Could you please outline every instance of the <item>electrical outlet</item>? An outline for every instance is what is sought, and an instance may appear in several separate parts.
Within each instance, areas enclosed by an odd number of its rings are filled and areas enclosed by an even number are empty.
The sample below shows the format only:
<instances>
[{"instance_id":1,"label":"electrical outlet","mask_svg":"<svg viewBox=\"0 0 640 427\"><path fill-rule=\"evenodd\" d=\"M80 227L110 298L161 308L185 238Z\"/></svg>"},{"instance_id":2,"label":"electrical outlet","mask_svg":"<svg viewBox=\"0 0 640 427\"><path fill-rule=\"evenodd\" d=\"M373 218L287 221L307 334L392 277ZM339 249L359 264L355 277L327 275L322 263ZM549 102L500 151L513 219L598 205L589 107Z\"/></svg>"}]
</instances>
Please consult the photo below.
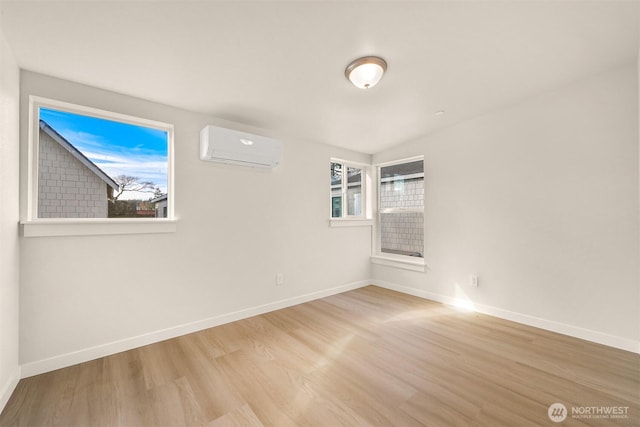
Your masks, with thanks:
<instances>
[{"instance_id":1,"label":"electrical outlet","mask_svg":"<svg viewBox=\"0 0 640 427\"><path fill-rule=\"evenodd\" d=\"M284 280L283 273L277 273L276 276L276 285L278 285L279 286L284 284Z\"/></svg>"},{"instance_id":2,"label":"electrical outlet","mask_svg":"<svg viewBox=\"0 0 640 427\"><path fill-rule=\"evenodd\" d=\"M470 286L473 287L478 287L479 280L477 275L471 275L470 278Z\"/></svg>"}]
</instances>

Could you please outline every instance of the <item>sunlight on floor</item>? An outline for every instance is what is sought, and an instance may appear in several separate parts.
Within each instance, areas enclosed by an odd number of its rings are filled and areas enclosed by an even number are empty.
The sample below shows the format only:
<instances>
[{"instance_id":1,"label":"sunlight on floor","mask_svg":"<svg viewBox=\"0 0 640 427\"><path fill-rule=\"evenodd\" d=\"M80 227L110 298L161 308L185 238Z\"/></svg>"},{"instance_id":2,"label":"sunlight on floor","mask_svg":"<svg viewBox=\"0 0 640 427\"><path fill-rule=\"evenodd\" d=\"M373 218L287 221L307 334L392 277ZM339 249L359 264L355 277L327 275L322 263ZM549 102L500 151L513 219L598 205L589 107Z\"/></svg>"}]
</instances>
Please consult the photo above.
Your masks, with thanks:
<instances>
[{"instance_id":1,"label":"sunlight on floor","mask_svg":"<svg viewBox=\"0 0 640 427\"><path fill-rule=\"evenodd\" d=\"M455 300L452 305L457 309L461 311L470 312L476 311L476 308L474 304L471 300L466 294L463 290L461 286L456 282L454 285L454 296Z\"/></svg>"},{"instance_id":2,"label":"sunlight on floor","mask_svg":"<svg viewBox=\"0 0 640 427\"><path fill-rule=\"evenodd\" d=\"M344 350L349 344L355 335L351 333L336 341L332 342L331 346L325 354L327 356L328 362L330 362L338 358L342 354Z\"/></svg>"},{"instance_id":3,"label":"sunlight on floor","mask_svg":"<svg viewBox=\"0 0 640 427\"><path fill-rule=\"evenodd\" d=\"M295 375L290 378L290 383L296 385L298 390L291 402L290 408L295 408L301 418L311 405L316 405L321 404L326 406L329 402L318 393L313 383L303 376ZM317 367L324 366L332 369L332 364L339 358L356 335L351 333L335 341L334 340L324 353L322 360ZM281 423L280 426L286 423ZM295 415L293 418L296 419Z\"/></svg>"},{"instance_id":4,"label":"sunlight on floor","mask_svg":"<svg viewBox=\"0 0 640 427\"><path fill-rule=\"evenodd\" d=\"M391 317L385 320L384 323L398 322L407 321L413 321L421 319L440 317L440 316L450 314L449 309L434 306L427 309L422 309L405 311Z\"/></svg>"}]
</instances>

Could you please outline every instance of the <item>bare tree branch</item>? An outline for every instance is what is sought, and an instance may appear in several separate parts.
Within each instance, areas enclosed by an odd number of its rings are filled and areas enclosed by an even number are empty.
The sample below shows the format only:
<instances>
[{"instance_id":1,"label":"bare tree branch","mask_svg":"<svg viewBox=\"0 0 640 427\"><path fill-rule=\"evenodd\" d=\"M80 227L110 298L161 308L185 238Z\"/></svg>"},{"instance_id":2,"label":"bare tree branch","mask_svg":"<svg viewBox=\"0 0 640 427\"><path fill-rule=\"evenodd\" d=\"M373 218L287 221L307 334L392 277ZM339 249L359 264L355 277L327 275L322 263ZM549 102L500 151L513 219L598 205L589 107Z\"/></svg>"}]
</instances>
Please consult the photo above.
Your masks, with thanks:
<instances>
[{"instance_id":1,"label":"bare tree branch","mask_svg":"<svg viewBox=\"0 0 640 427\"><path fill-rule=\"evenodd\" d=\"M113 202L116 202L123 193L127 191L133 192L137 192L156 193L157 187L153 182L145 181L139 181L138 177L123 175L114 176L114 180L119 186L118 192L113 198Z\"/></svg>"}]
</instances>

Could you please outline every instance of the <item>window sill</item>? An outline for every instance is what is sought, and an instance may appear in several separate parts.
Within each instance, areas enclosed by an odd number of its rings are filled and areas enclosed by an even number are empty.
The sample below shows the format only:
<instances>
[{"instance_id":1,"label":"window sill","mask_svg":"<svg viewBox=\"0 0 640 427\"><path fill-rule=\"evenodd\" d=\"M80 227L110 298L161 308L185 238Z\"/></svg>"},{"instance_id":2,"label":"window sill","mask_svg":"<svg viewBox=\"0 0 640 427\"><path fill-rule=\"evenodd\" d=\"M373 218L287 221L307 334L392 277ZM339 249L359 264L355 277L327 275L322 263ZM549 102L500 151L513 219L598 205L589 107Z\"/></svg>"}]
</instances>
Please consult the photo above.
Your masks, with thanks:
<instances>
[{"instance_id":1,"label":"window sill","mask_svg":"<svg viewBox=\"0 0 640 427\"><path fill-rule=\"evenodd\" d=\"M364 226L373 226L373 219L360 219L338 218L333 218L329 220L330 224L330 227L341 227Z\"/></svg>"},{"instance_id":2,"label":"window sill","mask_svg":"<svg viewBox=\"0 0 640 427\"><path fill-rule=\"evenodd\" d=\"M375 255L377 256L371 256L371 262L375 264L393 267L403 269L414 271L423 272L426 270L426 266L424 258L406 257L398 257Z\"/></svg>"},{"instance_id":3,"label":"window sill","mask_svg":"<svg viewBox=\"0 0 640 427\"><path fill-rule=\"evenodd\" d=\"M133 234L146 234L169 233L175 232L177 227L177 220L157 219L88 219L84 220L80 219L41 219L43 220L21 221L20 223L22 236L27 237L50 237L73 236L114 235Z\"/></svg>"}]
</instances>

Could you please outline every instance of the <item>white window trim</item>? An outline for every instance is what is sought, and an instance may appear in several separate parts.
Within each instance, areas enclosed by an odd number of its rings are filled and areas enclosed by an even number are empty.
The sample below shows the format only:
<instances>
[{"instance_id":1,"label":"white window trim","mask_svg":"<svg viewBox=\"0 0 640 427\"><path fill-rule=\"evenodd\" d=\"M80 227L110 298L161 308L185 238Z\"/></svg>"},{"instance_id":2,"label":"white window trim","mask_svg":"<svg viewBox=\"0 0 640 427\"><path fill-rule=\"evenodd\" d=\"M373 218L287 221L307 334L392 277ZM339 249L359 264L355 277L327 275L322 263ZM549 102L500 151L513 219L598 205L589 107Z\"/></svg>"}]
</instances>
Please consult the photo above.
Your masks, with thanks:
<instances>
[{"instance_id":1,"label":"white window trim","mask_svg":"<svg viewBox=\"0 0 640 427\"><path fill-rule=\"evenodd\" d=\"M411 257L407 256L390 254L383 253L378 255L373 255L369 258L373 264L388 266L403 269L414 271L423 272L426 270L426 263L424 258Z\"/></svg>"},{"instance_id":2,"label":"white window trim","mask_svg":"<svg viewBox=\"0 0 640 427\"><path fill-rule=\"evenodd\" d=\"M387 253L381 251L380 228L380 214L385 213L416 212L425 212L425 208L380 208L380 186L382 179L378 179L382 167L390 166L403 163L407 163L420 160L424 161L424 156L421 155L392 161L380 163L373 165L376 181L376 206L377 210L376 215L377 220L376 225L373 229L373 235L372 254L370 258L372 263L387 266L414 271L424 272L427 268L424 256L426 251L424 245L422 250L423 258ZM414 178L420 176L424 177L424 169L422 174L409 175ZM425 246L427 240L423 237Z\"/></svg>"},{"instance_id":3,"label":"white window trim","mask_svg":"<svg viewBox=\"0 0 640 427\"><path fill-rule=\"evenodd\" d=\"M145 234L168 233L175 232L177 227L177 220L164 218L154 219L143 218L137 219L115 218L106 220L100 219L72 219L62 218L60 219L44 219L32 221L21 221L22 235L25 237L51 237L74 236L112 235L119 234Z\"/></svg>"},{"instance_id":4,"label":"white window trim","mask_svg":"<svg viewBox=\"0 0 640 427\"><path fill-rule=\"evenodd\" d=\"M348 178L346 173L347 167L354 167L362 170L361 188L362 206L362 213L359 215L344 216L348 209L342 209L343 216L339 218L332 217L332 206L330 202L329 207L329 223L330 227L372 226L374 225L372 214L372 210L370 190L371 186L371 165L332 157L329 163L338 163L342 164L344 169L343 177L343 182L341 186L343 205L347 199L345 192L344 180ZM329 191L329 200L332 200L331 185Z\"/></svg>"},{"instance_id":5,"label":"white window trim","mask_svg":"<svg viewBox=\"0 0 640 427\"><path fill-rule=\"evenodd\" d=\"M341 227L362 226L373 226L374 224L373 219L351 218L330 218L330 227Z\"/></svg>"},{"instance_id":6,"label":"white window trim","mask_svg":"<svg viewBox=\"0 0 640 427\"><path fill-rule=\"evenodd\" d=\"M119 234L140 234L176 232L176 219L174 213L174 126L167 123L151 120L37 96L29 95L29 115L27 182L27 203L26 216L20 222L23 236L28 237L102 235ZM89 218L85 219L73 218L49 218L43 219L37 218L38 206L38 195L39 111L41 107L48 108L120 122L135 125L149 127L168 132L167 161L167 218L150 219L146 218Z\"/></svg>"},{"instance_id":7,"label":"white window trim","mask_svg":"<svg viewBox=\"0 0 640 427\"><path fill-rule=\"evenodd\" d=\"M419 178L424 177L424 172L422 173L406 175L405 178L405 180L409 180L415 178ZM384 182L395 181L395 177L388 177L387 178L383 178L379 181L381 182ZM405 162L400 162L403 163L407 163Z\"/></svg>"},{"instance_id":8,"label":"white window trim","mask_svg":"<svg viewBox=\"0 0 640 427\"><path fill-rule=\"evenodd\" d=\"M381 214L386 213L423 213L425 209L421 208L411 208L402 207L398 208L387 208L379 209L379 213Z\"/></svg>"}]
</instances>

